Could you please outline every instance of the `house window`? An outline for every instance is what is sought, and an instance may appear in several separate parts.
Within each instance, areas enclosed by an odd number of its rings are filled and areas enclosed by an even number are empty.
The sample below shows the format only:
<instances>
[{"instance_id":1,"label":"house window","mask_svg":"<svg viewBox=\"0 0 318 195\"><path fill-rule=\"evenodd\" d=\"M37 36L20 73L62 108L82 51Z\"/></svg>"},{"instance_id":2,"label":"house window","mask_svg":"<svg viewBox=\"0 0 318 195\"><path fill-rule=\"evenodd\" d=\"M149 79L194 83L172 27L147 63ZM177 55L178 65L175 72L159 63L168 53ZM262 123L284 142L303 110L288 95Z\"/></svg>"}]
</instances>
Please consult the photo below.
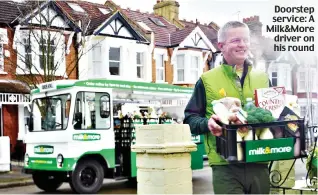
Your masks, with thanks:
<instances>
[{"instance_id":1,"label":"house window","mask_svg":"<svg viewBox=\"0 0 318 195\"><path fill-rule=\"evenodd\" d=\"M43 71L45 67L49 70L54 70L55 67L54 62L54 55L56 47L54 40L49 41L48 39L43 39L45 38L41 39L39 47L40 51L39 55L40 61L40 67Z\"/></svg>"},{"instance_id":2,"label":"house window","mask_svg":"<svg viewBox=\"0 0 318 195\"><path fill-rule=\"evenodd\" d=\"M316 82L317 84L316 78L317 80L316 75L316 73L314 69L311 69L310 76L311 74L311 79L310 77L311 81L309 82L310 84L310 90L312 91L316 91L317 90L317 86Z\"/></svg>"},{"instance_id":3,"label":"house window","mask_svg":"<svg viewBox=\"0 0 318 195\"><path fill-rule=\"evenodd\" d=\"M163 23L162 22L159 18L149 18L152 22L158 26L165 27L165 24Z\"/></svg>"},{"instance_id":4,"label":"house window","mask_svg":"<svg viewBox=\"0 0 318 195\"><path fill-rule=\"evenodd\" d=\"M67 4L75 11L80 12L85 12L85 10L77 4L76 3L72 3L68 2Z\"/></svg>"},{"instance_id":5,"label":"house window","mask_svg":"<svg viewBox=\"0 0 318 195\"><path fill-rule=\"evenodd\" d=\"M27 38L23 39L23 40L25 51L25 64L27 69L31 70L32 66L32 50L30 38Z\"/></svg>"},{"instance_id":6,"label":"house window","mask_svg":"<svg viewBox=\"0 0 318 195\"><path fill-rule=\"evenodd\" d=\"M4 70L4 53L3 44L0 44L0 72L3 72Z\"/></svg>"},{"instance_id":7,"label":"house window","mask_svg":"<svg viewBox=\"0 0 318 195\"><path fill-rule=\"evenodd\" d=\"M306 86L306 77L305 72L299 72L299 80L298 78L299 82L299 90L305 90Z\"/></svg>"},{"instance_id":8,"label":"house window","mask_svg":"<svg viewBox=\"0 0 318 195\"><path fill-rule=\"evenodd\" d=\"M109 67L110 75L120 75L120 48L110 47L109 54Z\"/></svg>"},{"instance_id":9,"label":"house window","mask_svg":"<svg viewBox=\"0 0 318 195\"><path fill-rule=\"evenodd\" d=\"M136 57L137 71L137 78L142 78L144 77L143 72L144 72L143 59L143 53L139 52L138 51Z\"/></svg>"},{"instance_id":10,"label":"house window","mask_svg":"<svg viewBox=\"0 0 318 195\"><path fill-rule=\"evenodd\" d=\"M199 57L197 56L192 56L191 59L190 70L191 80L192 82L196 82L198 80L199 68Z\"/></svg>"},{"instance_id":11,"label":"house window","mask_svg":"<svg viewBox=\"0 0 318 195\"><path fill-rule=\"evenodd\" d=\"M164 81L164 55L162 54L157 54L156 63L156 80L159 81Z\"/></svg>"},{"instance_id":12,"label":"house window","mask_svg":"<svg viewBox=\"0 0 318 195\"><path fill-rule=\"evenodd\" d=\"M282 78L280 78L280 85L285 86L285 87L287 90L291 90L291 72L289 68L285 67L283 67L282 70Z\"/></svg>"},{"instance_id":13,"label":"house window","mask_svg":"<svg viewBox=\"0 0 318 195\"><path fill-rule=\"evenodd\" d=\"M305 117L306 113L306 106L301 106L300 109L300 113L301 117Z\"/></svg>"},{"instance_id":14,"label":"house window","mask_svg":"<svg viewBox=\"0 0 318 195\"><path fill-rule=\"evenodd\" d=\"M177 55L177 81L184 81L185 69L185 55Z\"/></svg>"},{"instance_id":15,"label":"house window","mask_svg":"<svg viewBox=\"0 0 318 195\"><path fill-rule=\"evenodd\" d=\"M102 73L100 72L101 68L102 61L101 56L101 46L102 45L98 44L94 46L93 49L92 54L93 52L93 58L92 60L93 64L93 68L94 76L98 76Z\"/></svg>"},{"instance_id":16,"label":"house window","mask_svg":"<svg viewBox=\"0 0 318 195\"><path fill-rule=\"evenodd\" d=\"M152 31L150 27L143 22L141 21L136 22L145 30L148 31Z\"/></svg>"},{"instance_id":17,"label":"house window","mask_svg":"<svg viewBox=\"0 0 318 195\"><path fill-rule=\"evenodd\" d=\"M176 55L174 69L174 79L173 77L174 82L181 84L182 83L196 83L203 69L202 66L202 58L199 56L203 54L201 52L191 51L178 51L180 52Z\"/></svg>"},{"instance_id":18,"label":"house window","mask_svg":"<svg viewBox=\"0 0 318 195\"><path fill-rule=\"evenodd\" d=\"M271 83L272 81L272 86L277 86L277 72L272 72L272 76Z\"/></svg>"}]
</instances>

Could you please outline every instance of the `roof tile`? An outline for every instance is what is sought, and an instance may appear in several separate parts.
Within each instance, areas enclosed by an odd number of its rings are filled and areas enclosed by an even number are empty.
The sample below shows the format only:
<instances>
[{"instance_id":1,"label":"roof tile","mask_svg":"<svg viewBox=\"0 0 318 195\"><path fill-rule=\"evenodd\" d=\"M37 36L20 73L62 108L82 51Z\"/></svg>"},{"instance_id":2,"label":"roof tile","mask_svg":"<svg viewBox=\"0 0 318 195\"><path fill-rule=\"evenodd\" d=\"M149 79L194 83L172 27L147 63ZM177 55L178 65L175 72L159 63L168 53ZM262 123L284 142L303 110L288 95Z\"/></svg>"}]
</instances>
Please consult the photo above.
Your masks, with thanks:
<instances>
[{"instance_id":1,"label":"roof tile","mask_svg":"<svg viewBox=\"0 0 318 195\"><path fill-rule=\"evenodd\" d=\"M90 20L90 24L88 30L88 32L92 32L94 30L106 20L115 12L108 7L102 4L93 3L84 1L56 1L57 5L63 10L65 14L69 16L75 22L80 20L83 22L88 22L89 19ZM73 10L68 4L68 2L72 3L77 4L85 11L84 13ZM106 9L110 11L108 14L104 14L97 8L102 8ZM86 19L87 19L87 21L82 21Z\"/></svg>"},{"instance_id":2,"label":"roof tile","mask_svg":"<svg viewBox=\"0 0 318 195\"><path fill-rule=\"evenodd\" d=\"M155 36L155 45L159 46L163 46L166 47L171 45L171 36L177 29L177 27L166 20L163 17L154 15L153 13L144 13L139 11L135 11L127 9L122 9L123 13L133 20L137 22L141 21L144 23L154 32ZM148 18L156 18L160 20L165 26L158 26Z\"/></svg>"},{"instance_id":3,"label":"roof tile","mask_svg":"<svg viewBox=\"0 0 318 195\"><path fill-rule=\"evenodd\" d=\"M21 4L16 2L10 1L0 1L0 14L1 12L0 23L3 24L9 24L17 18L20 14L19 6L21 6Z\"/></svg>"}]
</instances>

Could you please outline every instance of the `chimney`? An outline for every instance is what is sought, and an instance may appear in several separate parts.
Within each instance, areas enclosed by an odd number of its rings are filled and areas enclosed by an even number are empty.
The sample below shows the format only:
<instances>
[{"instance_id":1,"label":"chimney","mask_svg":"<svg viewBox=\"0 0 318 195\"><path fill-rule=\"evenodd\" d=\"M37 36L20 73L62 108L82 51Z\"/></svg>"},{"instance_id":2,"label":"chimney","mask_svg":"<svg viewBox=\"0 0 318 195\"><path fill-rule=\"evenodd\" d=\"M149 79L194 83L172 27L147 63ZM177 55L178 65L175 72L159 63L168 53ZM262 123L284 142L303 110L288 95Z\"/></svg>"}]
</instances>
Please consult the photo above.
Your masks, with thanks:
<instances>
[{"instance_id":1,"label":"chimney","mask_svg":"<svg viewBox=\"0 0 318 195\"><path fill-rule=\"evenodd\" d=\"M157 0L157 2L154 6L153 8L155 16L156 15L158 15L163 17L172 23L173 23L174 20L179 20L179 6L180 6L178 2L174 0Z\"/></svg>"},{"instance_id":2,"label":"chimney","mask_svg":"<svg viewBox=\"0 0 318 195\"><path fill-rule=\"evenodd\" d=\"M249 29L250 29L251 35L260 36L262 36L262 24L259 19L259 16L252 16L248 18L245 18L244 17L243 22L248 25Z\"/></svg>"}]
</instances>

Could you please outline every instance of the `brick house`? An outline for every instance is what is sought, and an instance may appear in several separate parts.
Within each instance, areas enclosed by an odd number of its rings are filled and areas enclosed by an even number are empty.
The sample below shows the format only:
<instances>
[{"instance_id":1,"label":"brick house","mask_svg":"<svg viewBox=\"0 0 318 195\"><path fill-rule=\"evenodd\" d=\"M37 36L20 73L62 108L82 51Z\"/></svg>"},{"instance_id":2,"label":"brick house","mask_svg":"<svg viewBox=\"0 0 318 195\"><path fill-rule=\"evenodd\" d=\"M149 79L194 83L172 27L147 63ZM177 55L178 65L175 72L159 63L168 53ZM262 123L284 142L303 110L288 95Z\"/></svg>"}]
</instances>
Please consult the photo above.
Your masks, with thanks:
<instances>
[{"instance_id":1,"label":"brick house","mask_svg":"<svg viewBox=\"0 0 318 195\"><path fill-rule=\"evenodd\" d=\"M154 12L152 13L142 12L139 10L122 9L114 4L111 0L105 3L122 10L126 17L138 24L146 34L154 34L153 44L154 44L152 67L152 82L160 83L161 82L178 85L189 86L193 86L199 77L204 71L209 70L213 62L213 53L217 51L216 47L217 31L217 26L213 23L209 25L191 21L179 20L179 3L176 1L158 1L154 6Z\"/></svg>"},{"instance_id":2,"label":"brick house","mask_svg":"<svg viewBox=\"0 0 318 195\"><path fill-rule=\"evenodd\" d=\"M70 3L66 1L58 1L57 4L74 20L79 20L85 16L89 17L87 30L83 39L87 40L83 49L84 53L79 60L78 73L79 71L78 79L102 78L113 79L122 79L124 76L125 80L151 82L151 67L146 65L151 63L150 43L146 37L133 28L120 11L112 9L110 6L81 1L72 4L73 8L69 6Z\"/></svg>"},{"instance_id":3,"label":"brick house","mask_svg":"<svg viewBox=\"0 0 318 195\"><path fill-rule=\"evenodd\" d=\"M13 149L17 141L18 134L18 130L24 123L23 118L19 120L20 116L24 113L24 105L29 103L28 97L29 89L27 85L15 79L15 74L9 71L11 69L10 64L11 61L16 61L15 53L12 48L13 43L14 31L11 27L15 24L9 25L16 17L19 13L15 5L5 2L0 2L0 8L2 15L0 22L0 29L2 37L1 36L0 59L0 115L1 119L0 124L0 136L10 136L11 140L11 149Z\"/></svg>"},{"instance_id":4,"label":"brick house","mask_svg":"<svg viewBox=\"0 0 318 195\"><path fill-rule=\"evenodd\" d=\"M11 1L1 1L0 6L3 16L0 20L0 39L1 43L0 68L0 105L1 123L0 136L10 136L11 153L14 157L18 149L21 154L21 147L26 129L26 122L30 109L29 93L31 88L42 82L65 79L82 79L102 77L114 79L118 74L125 72L119 76L129 76L132 70L136 74L132 79L146 75L143 81L151 81L151 69L146 67L146 63L151 65L150 42L137 31L133 29L119 11L113 10L107 6L88 2L56 1L18 3ZM135 70L129 69L129 61L136 59L133 54L139 57L140 66ZM97 60L104 60L105 52L109 54L106 59L110 61L112 66L102 67L105 62ZM47 52L47 56L42 55L43 47ZM100 74L102 68L107 74ZM40 44L38 35L42 36ZM17 141L20 148L16 149ZM52 75L47 74L52 69ZM53 72L54 66L58 67ZM131 50L137 53L129 52Z\"/></svg>"},{"instance_id":5,"label":"brick house","mask_svg":"<svg viewBox=\"0 0 318 195\"><path fill-rule=\"evenodd\" d=\"M0 1L0 8L2 15L0 21L1 41L0 78L1 82L0 93L0 113L1 115L0 136L10 136L11 152L13 158L15 158L23 153L23 141L26 128L26 123L30 109L30 101L29 97L30 89L35 85L45 81L44 73L44 69L50 66L49 62L60 65L52 75L56 79L77 79L77 71L70 71L75 68L76 58L75 46L76 36L70 39L69 38L72 32L81 32L79 27L63 14L62 10L53 2L45 2L41 5L31 4L22 4L11 1ZM56 41L55 36L51 36L52 49L54 46L54 52L50 53L51 61L39 53L41 45L36 39L39 32L43 32L43 41L48 42L48 34L54 33L56 35L58 32L60 41ZM51 25L39 22L38 18L47 19L42 21L50 22ZM69 52L65 52L64 48L67 44ZM42 26L47 26L44 31ZM34 37L30 35L34 33Z\"/></svg>"}]
</instances>

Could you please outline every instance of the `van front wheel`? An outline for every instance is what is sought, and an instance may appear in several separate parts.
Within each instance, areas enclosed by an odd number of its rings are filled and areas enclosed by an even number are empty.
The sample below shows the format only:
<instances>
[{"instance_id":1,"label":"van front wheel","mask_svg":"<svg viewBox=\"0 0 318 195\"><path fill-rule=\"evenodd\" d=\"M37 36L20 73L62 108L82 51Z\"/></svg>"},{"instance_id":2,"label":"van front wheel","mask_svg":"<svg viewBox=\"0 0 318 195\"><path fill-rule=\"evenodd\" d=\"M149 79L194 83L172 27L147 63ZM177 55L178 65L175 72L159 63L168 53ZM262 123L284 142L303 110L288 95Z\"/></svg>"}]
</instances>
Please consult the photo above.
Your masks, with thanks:
<instances>
[{"instance_id":1,"label":"van front wheel","mask_svg":"<svg viewBox=\"0 0 318 195\"><path fill-rule=\"evenodd\" d=\"M54 192L61 186L64 181L64 179L63 175L57 173L44 171L37 171L32 174L32 178L35 185L42 190L43 190L46 192Z\"/></svg>"},{"instance_id":2,"label":"van front wheel","mask_svg":"<svg viewBox=\"0 0 318 195\"><path fill-rule=\"evenodd\" d=\"M81 194L95 194L99 191L102 186L104 177L104 172L103 168L100 163L94 160L84 160L79 162L75 169L72 173L72 175L70 179L70 185L73 191L74 191Z\"/></svg>"}]
</instances>

